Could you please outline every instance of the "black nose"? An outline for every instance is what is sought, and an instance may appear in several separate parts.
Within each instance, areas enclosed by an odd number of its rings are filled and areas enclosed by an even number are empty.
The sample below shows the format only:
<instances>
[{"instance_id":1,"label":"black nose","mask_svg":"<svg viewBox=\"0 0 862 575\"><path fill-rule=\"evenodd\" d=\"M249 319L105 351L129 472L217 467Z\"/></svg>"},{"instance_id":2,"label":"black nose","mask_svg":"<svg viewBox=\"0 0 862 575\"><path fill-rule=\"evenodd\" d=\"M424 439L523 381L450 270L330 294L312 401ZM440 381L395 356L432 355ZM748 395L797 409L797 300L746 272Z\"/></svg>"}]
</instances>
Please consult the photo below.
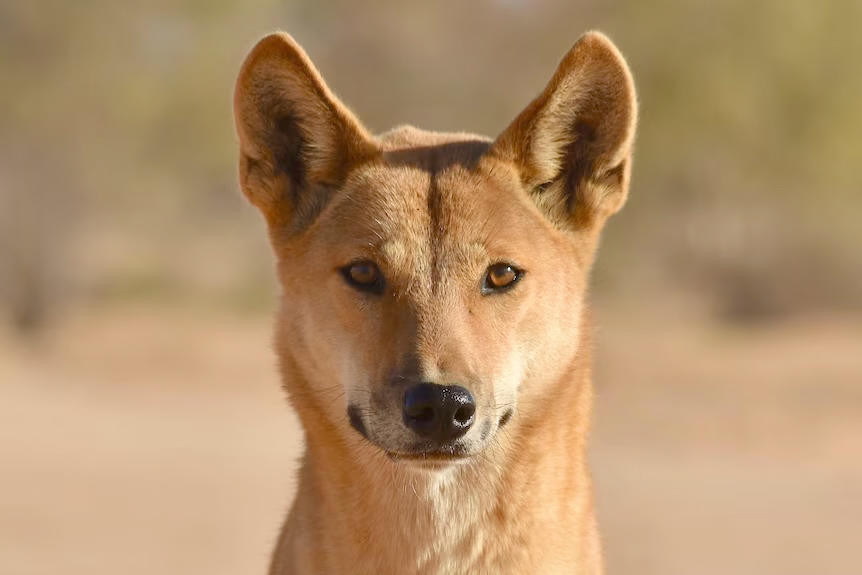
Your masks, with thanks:
<instances>
[{"instance_id":1,"label":"black nose","mask_svg":"<svg viewBox=\"0 0 862 575\"><path fill-rule=\"evenodd\" d=\"M428 383L420 383L407 389L404 395L403 412L403 419L406 426L422 437L442 442L451 441L465 434L473 423L476 406L472 395L468 390L460 386L447 386Z\"/></svg>"}]
</instances>

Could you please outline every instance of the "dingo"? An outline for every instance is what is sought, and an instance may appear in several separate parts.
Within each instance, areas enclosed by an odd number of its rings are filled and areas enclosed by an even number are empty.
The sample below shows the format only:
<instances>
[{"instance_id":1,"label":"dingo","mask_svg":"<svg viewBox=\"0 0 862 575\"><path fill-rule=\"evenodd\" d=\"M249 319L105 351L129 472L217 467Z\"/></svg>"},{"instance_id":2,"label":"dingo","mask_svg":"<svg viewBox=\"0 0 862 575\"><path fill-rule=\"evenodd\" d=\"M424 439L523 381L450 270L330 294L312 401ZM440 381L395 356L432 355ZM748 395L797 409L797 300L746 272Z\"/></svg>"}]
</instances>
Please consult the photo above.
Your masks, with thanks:
<instances>
[{"instance_id":1,"label":"dingo","mask_svg":"<svg viewBox=\"0 0 862 575\"><path fill-rule=\"evenodd\" d=\"M626 202L637 113L633 81L623 57L604 35L588 32L572 47L541 94L494 140L466 133L440 134L404 126L374 137L330 91L302 48L285 33L262 38L247 57L237 80L234 109L240 149L239 170L242 191L266 218L283 295L275 337L284 386L305 430L306 445L295 502L285 522L272 561L270 574L496 574L601 573L602 563L585 452L591 410L590 327L586 290L601 227Z\"/></svg>"}]
</instances>

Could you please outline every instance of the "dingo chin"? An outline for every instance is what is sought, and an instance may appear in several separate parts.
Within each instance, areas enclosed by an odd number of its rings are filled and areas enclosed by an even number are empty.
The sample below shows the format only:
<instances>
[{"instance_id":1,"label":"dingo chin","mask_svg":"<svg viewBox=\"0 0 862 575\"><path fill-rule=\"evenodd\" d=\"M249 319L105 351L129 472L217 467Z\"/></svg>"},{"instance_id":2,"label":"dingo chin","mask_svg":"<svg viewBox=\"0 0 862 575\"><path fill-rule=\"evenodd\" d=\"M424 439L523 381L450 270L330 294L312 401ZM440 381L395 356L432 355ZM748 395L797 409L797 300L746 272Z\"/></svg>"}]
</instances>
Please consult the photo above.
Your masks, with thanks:
<instances>
[{"instance_id":1,"label":"dingo chin","mask_svg":"<svg viewBox=\"0 0 862 575\"><path fill-rule=\"evenodd\" d=\"M302 48L286 33L265 36L248 55L236 83L234 110L239 142L241 188L266 219L283 292L275 339L284 386L304 428L306 444L295 502L286 520L272 560L271 574L601 573L602 564L585 455L591 408L588 278L603 225L624 204L628 190L637 111L633 80L622 55L604 35L591 31L580 38L562 60L547 86L494 140L468 133L435 133L404 126L375 137L330 91Z\"/></svg>"}]
</instances>

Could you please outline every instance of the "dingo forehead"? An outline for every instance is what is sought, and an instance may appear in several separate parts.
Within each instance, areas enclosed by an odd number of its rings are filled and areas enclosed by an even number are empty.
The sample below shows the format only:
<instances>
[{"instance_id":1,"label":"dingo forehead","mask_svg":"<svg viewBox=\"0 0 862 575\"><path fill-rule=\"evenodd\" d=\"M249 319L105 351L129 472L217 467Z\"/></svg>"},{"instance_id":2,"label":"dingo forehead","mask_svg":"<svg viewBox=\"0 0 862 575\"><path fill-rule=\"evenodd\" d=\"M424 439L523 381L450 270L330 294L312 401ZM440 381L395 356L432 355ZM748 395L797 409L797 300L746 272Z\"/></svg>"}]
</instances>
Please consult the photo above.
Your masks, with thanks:
<instances>
[{"instance_id":1,"label":"dingo forehead","mask_svg":"<svg viewBox=\"0 0 862 575\"><path fill-rule=\"evenodd\" d=\"M516 173L495 159L482 156L488 142L473 140L412 147L400 146L383 154L383 159L357 167L334 196L315 227L315 238L338 258L347 260L366 257L387 268L387 274L413 284L416 276L426 276L438 284L454 271L467 273L472 280L475 271L497 261L521 262L529 258L529 253L558 233L536 208L519 184Z\"/></svg>"}]
</instances>

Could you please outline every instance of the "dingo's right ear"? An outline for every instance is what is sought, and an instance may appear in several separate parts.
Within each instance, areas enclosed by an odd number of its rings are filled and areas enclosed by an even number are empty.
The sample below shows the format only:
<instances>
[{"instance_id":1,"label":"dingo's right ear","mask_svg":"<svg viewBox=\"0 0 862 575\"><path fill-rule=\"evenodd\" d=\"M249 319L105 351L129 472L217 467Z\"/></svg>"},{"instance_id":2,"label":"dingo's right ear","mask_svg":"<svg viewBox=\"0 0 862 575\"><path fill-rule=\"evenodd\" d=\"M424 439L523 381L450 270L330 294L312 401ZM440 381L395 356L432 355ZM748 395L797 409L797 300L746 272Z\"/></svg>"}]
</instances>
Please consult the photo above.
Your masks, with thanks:
<instances>
[{"instance_id":1,"label":"dingo's right ear","mask_svg":"<svg viewBox=\"0 0 862 575\"><path fill-rule=\"evenodd\" d=\"M272 233L295 233L310 223L326 203L333 189L341 183L352 166L375 155L376 147L372 138L350 112L329 90L302 48L287 33L274 33L260 40L247 57L238 76L234 97L234 113L240 148L240 181L244 194L266 217Z\"/></svg>"}]
</instances>

